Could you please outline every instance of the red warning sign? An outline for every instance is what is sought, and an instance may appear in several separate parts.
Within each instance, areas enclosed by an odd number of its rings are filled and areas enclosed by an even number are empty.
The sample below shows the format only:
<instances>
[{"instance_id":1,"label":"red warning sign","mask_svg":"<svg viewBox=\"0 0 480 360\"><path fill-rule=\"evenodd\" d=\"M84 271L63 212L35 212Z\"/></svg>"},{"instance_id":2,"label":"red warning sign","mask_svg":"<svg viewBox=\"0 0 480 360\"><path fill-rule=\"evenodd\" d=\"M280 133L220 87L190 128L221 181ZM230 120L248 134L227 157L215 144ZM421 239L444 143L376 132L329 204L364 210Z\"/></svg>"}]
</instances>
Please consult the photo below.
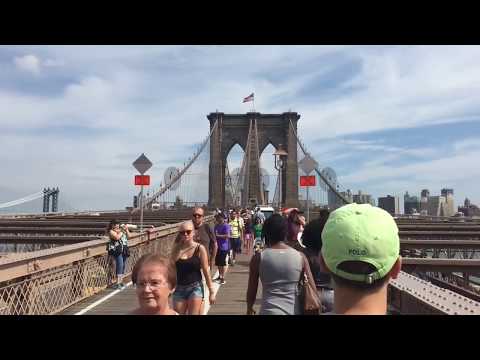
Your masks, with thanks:
<instances>
[{"instance_id":1,"label":"red warning sign","mask_svg":"<svg viewBox=\"0 0 480 360\"><path fill-rule=\"evenodd\" d=\"M150 176L148 175L135 175L135 185L150 185Z\"/></svg>"},{"instance_id":2,"label":"red warning sign","mask_svg":"<svg viewBox=\"0 0 480 360\"><path fill-rule=\"evenodd\" d=\"M314 176L300 176L300 186L305 186L303 187L311 186L315 186L316 184L316 177Z\"/></svg>"}]
</instances>

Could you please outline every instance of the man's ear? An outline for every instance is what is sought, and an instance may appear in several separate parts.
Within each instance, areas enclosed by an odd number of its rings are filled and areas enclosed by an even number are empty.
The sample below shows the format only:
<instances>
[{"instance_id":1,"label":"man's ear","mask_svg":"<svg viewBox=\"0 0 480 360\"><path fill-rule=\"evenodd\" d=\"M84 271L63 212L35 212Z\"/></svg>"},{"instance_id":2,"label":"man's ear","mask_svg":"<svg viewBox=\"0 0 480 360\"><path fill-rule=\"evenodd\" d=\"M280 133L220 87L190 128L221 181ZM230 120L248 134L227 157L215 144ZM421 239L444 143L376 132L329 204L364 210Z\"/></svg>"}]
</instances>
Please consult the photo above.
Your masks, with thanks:
<instances>
[{"instance_id":1,"label":"man's ear","mask_svg":"<svg viewBox=\"0 0 480 360\"><path fill-rule=\"evenodd\" d=\"M390 277L394 279L396 279L401 270L402 260L400 255L394 265L390 271Z\"/></svg>"},{"instance_id":2,"label":"man's ear","mask_svg":"<svg viewBox=\"0 0 480 360\"><path fill-rule=\"evenodd\" d=\"M331 273L331 272L326 265L322 254L320 253L319 257L320 261L320 268L321 272L326 273Z\"/></svg>"}]
</instances>

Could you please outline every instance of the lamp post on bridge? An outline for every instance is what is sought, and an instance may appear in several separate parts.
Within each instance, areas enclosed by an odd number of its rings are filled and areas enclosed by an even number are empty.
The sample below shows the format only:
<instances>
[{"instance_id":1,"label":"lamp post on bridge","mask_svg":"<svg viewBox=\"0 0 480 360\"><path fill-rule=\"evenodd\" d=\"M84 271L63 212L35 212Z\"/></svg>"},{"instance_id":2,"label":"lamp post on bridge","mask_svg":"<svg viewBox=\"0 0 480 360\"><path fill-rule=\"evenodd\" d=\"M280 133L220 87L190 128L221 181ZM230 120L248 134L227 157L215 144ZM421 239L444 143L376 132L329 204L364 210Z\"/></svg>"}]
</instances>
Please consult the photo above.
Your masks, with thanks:
<instances>
[{"instance_id":1,"label":"lamp post on bridge","mask_svg":"<svg viewBox=\"0 0 480 360\"><path fill-rule=\"evenodd\" d=\"M282 171L285 167L288 154L283 148L282 144L279 144L278 148L273 154L275 163L274 164L275 169L279 171L279 200L278 202L279 206L279 210L281 210L282 204L282 177L283 171Z\"/></svg>"}]
</instances>

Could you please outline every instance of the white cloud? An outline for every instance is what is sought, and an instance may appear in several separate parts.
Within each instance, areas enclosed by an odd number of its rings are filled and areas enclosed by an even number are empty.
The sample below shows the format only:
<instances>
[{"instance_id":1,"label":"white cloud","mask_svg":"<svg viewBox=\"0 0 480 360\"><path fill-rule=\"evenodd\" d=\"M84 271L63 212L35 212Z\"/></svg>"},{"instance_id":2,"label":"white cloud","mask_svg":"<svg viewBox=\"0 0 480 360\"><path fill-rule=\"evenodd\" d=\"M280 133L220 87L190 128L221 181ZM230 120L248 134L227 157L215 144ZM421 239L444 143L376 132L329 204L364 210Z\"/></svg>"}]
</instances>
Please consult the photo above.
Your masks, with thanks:
<instances>
[{"instance_id":1,"label":"white cloud","mask_svg":"<svg viewBox=\"0 0 480 360\"><path fill-rule=\"evenodd\" d=\"M50 59L46 59L44 63L42 64L46 67L60 67L65 65L64 61L60 60Z\"/></svg>"},{"instance_id":2,"label":"white cloud","mask_svg":"<svg viewBox=\"0 0 480 360\"><path fill-rule=\"evenodd\" d=\"M187 159L191 154L181 154L179 150L200 142L208 133L207 113L217 110L227 113L244 113L251 108L251 103L241 104L244 97L255 90L257 110L264 113L292 110L300 113L299 134L312 154L325 166L350 155L346 150L369 153L365 160L369 169L355 170L344 179L354 185L378 180L392 184L405 174L411 177L411 183L433 181L434 176L453 182L477 174L473 166L462 165L474 159L465 157L472 143L456 144L456 153L447 160L429 161L438 149L416 145L411 148L402 148L379 142L341 142L341 137L348 134L405 127L415 127L438 123L479 119L480 112L480 46L457 47L413 46L404 47L248 46L206 47L202 46L36 46L32 47L0 47L16 54L15 65L20 70L43 75L40 79L47 86L57 86L57 91L49 93L23 88L5 87L0 74L0 126L8 127L12 132L9 137L17 152L0 154L0 163L10 164L6 168L22 174L17 183L28 194L57 180L63 184L72 200L89 206L84 194L92 192L91 198L105 199L103 208L118 207L125 202L124 190L134 191L130 178L133 173L130 163L143 151L153 160L155 179L161 179L164 169L178 159ZM333 90L333 96L325 98L314 93L302 98L298 94L315 79L327 74L336 67L338 59L358 60L361 64L360 72L342 85L357 87L356 91L342 96L331 83L319 84L319 90ZM112 128L112 134L84 137L68 134L46 136L48 129L37 135L24 135L24 131L61 126L87 127L103 131ZM404 156L415 157L420 162L397 168L391 164ZM123 162L116 158L122 154L131 156L123 170L109 170L108 165L122 166ZM108 180L96 183L83 174L95 174ZM55 171L51 178L47 177L54 164L64 171ZM460 171L444 171L448 165L461 167ZM329 140L327 144L312 144L319 138ZM418 176L430 172L429 178ZM480 199L480 191L472 189ZM38 179L39 172L46 178Z\"/></svg>"},{"instance_id":3,"label":"white cloud","mask_svg":"<svg viewBox=\"0 0 480 360\"><path fill-rule=\"evenodd\" d=\"M361 87L363 89L347 96L335 96L332 100L306 104L299 99L298 103L307 107L302 119L316 119L304 122L303 131L310 136L316 133L324 137L331 137L358 132L366 132L391 128L413 127L442 122L453 122L463 120L468 116L478 119L480 115L480 67L477 61L480 57L480 47L476 46L412 46L373 50L355 47L348 53L362 61L362 71L349 81L348 85ZM322 128L322 132L318 133L318 128Z\"/></svg>"},{"instance_id":4,"label":"white cloud","mask_svg":"<svg viewBox=\"0 0 480 360\"><path fill-rule=\"evenodd\" d=\"M38 75L40 72L41 65L40 60L37 56L33 55L24 55L26 56L19 57L15 57L14 59L14 63L17 68L23 71L29 72Z\"/></svg>"},{"instance_id":5,"label":"white cloud","mask_svg":"<svg viewBox=\"0 0 480 360\"><path fill-rule=\"evenodd\" d=\"M376 197L391 193L409 189L419 191L424 188L428 188L439 193L442 187L456 187L451 184L457 184L456 192L459 198L470 197L476 202L480 202L480 196L474 179L480 177L480 169L475 165L480 157L480 139L471 139L467 140L452 144L452 154L433 160L423 160L404 165L394 165L383 162L370 161L363 164L359 164L358 169L345 176L339 176L339 181L347 187L361 188L367 186ZM469 144L477 144L475 148L470 147ZM468 152L464 147L468 146Z\"/></svg>"}]
</instances>

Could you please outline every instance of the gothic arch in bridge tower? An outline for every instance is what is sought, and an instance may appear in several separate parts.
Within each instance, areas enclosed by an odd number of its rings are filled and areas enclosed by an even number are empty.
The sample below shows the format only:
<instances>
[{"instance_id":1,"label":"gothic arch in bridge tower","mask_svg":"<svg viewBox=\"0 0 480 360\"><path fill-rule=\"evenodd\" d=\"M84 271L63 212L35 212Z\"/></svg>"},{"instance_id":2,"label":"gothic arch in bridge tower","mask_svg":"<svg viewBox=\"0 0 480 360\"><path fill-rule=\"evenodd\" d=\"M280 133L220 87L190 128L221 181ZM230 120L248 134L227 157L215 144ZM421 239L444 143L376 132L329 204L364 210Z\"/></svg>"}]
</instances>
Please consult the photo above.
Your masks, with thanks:
<instances>
[{"instance_id":1,"label":"gothic arch in bridge tower","mask_svg":"<svg viewBox=\"0 0 480 360\"><path fill-rule=\"evenodd\" d=\"M225 194L225 198L226 204L233 204L238 202L240 194L236 194L233 190L238 188L240 185L240 191L241 193L242 183L241 171L242 161L245 154L245 150L237 141L226 151L224 161L226 165L226 171L225 185L226 189Z\"/></svg>"},{"instance_id":2,"label":"gothic arch in bridge tower","mask_svg":"<svg viewBox=\"0 0 480 360\"><path fill-rule=\"evenodd\" d=\"M289 112L277 114L248 113L244 114L227 114L219 112L210 113L207 117L210 122L210 131L218 121L218 125L213 132L210 139L209 189L209 207L225 207L225 169L228 153L237 144L245 151L247 147L247 143L250 126L256 124L258 141L258 159L252 158L250 162L249 173L258 175L260 171L258 160L266 147L271 143L277 150L281 144L288 153L287 163L282 172L282 204L289 207L298 205L298 175L297 152L297 143L294 131L297 132L297 125L300 115L295 112ZM242 203L243 206L250 205L251 201L260 202L261 194L260 177L250 175L248 181L248 196L244 197L249 201Z\"/></svg>"}]
</instances>

